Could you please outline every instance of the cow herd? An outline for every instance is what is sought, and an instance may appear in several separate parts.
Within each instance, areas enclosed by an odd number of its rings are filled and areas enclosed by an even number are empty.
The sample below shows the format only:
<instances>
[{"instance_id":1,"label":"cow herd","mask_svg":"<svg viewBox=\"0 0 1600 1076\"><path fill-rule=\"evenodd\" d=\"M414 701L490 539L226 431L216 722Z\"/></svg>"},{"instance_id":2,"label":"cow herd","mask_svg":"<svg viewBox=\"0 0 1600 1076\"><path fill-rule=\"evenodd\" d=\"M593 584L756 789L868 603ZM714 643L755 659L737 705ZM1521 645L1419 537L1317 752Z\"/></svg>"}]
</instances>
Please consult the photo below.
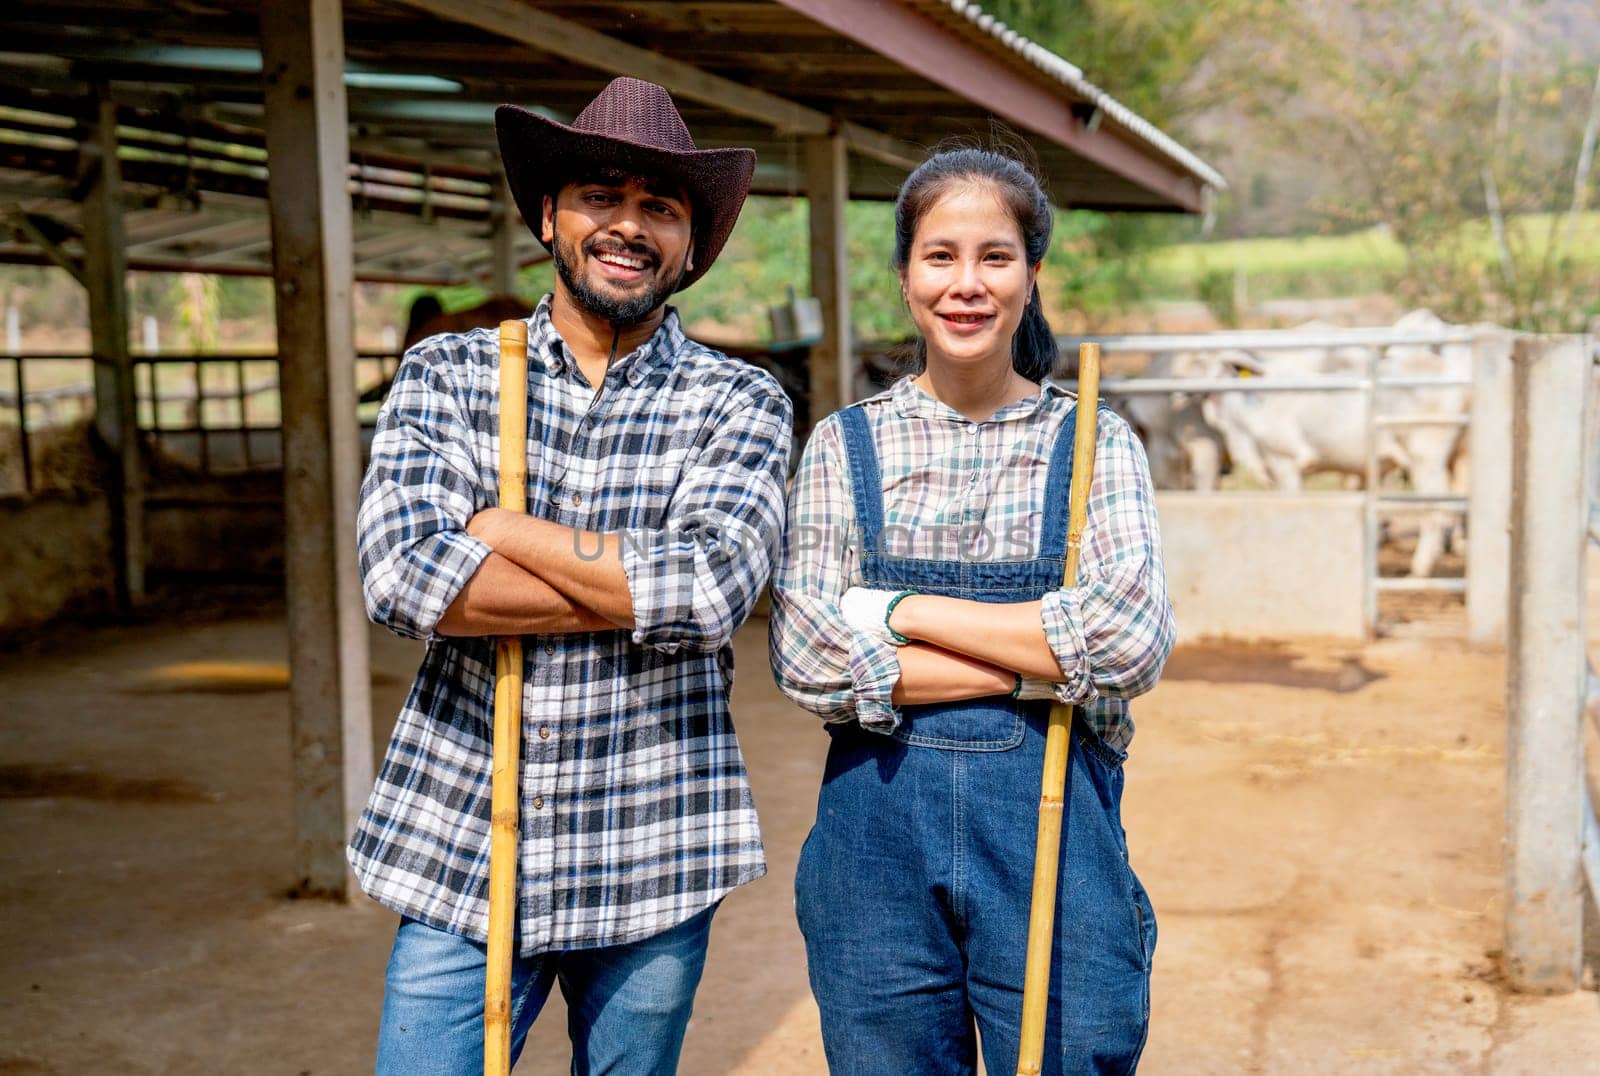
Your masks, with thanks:
<instances>
[{"instance_id":1,"label":"cow herd","mask_svg":"<svg viewBox=\"0 0 1600 1076\"><path fill-rule=\"evenodd\" d=\"M1321 472L1341 473L1348 488L1358 488L1366 479L1369 445L1368 403L1376 400L1377 421L1369 428L1382 482L1403 481L1412 493L1440 498L1466 492L1466 421L1471 407L1472 344L1465 342L1394 343L1377 348L1377 391L1250 391L1251 378L1344 384L1366 377L1373 368L1373 346L1317 346L1316 339L1339 331L1332 325L1314 321L1285 332L1282 346L1258 350L1226 349L1153 353L1144 377L1209 382L1198 391L1151 394L1121 393L1108 381L1107 402L1125 416L1143 437L1157 488L1214 491L1225 469L1269 490L1299 491L1306 476ZM1429 576L1460 522L1458 514L1436 507L1416 512L1417 542L1411 564L1412 576ZM1394 333L1425 338L1450 336L1452 328L1428 310L1403 315L1393 326ZM1238 379L1237 390L1217 391L1216 381ZM1416 385L1416 379L1440 379L1458 383ZM1307 345L1295 346L1296 334L1307 337Z\"/></svg>"}]
</instances>

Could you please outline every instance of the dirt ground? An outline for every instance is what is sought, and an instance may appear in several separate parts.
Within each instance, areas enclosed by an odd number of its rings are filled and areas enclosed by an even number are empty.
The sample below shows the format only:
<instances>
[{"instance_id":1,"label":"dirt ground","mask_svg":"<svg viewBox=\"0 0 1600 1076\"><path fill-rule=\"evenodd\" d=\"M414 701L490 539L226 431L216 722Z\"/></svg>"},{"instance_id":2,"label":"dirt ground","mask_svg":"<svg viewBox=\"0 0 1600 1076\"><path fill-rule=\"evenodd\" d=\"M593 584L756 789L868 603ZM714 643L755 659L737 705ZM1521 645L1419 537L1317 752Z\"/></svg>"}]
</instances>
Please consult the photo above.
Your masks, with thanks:
<instances>
[{"instance_id":1,"label":"dirt ground","mask_svg":"<svg viewBox=\"0 0 1600 1076\"><path fill-rule=\"evenodd\" d=\"M1150 890L1160 922L1145 1073L1576 1073L1600 1071L1600 1001L1593 989L1595 939L1590 931L1588 989L1553 999L1512 996L1501 983L1504 659L1428 632L1401 632L1366 647L1315 641L1185 645L1159 688L1139 706L1124 809L1135 865ZM183 1073L343 1074L369 1071L393 915L363 899L350 906L288 899L290 795L283 619L273 615L58 634L0 659L0 1073ZM772 688L759 619L739 634L735 710L770 851L770 876L734 894L721 910L682 1065L685 1073L801 1074L825 1071L791 902L794 862L813 810L826 737ZM375 740L381 747L418 659L415 645L373 631ZM519 1072L559 1074L568 1062L558 1002L539 1020Z\"/></svg>"}]
</instances>

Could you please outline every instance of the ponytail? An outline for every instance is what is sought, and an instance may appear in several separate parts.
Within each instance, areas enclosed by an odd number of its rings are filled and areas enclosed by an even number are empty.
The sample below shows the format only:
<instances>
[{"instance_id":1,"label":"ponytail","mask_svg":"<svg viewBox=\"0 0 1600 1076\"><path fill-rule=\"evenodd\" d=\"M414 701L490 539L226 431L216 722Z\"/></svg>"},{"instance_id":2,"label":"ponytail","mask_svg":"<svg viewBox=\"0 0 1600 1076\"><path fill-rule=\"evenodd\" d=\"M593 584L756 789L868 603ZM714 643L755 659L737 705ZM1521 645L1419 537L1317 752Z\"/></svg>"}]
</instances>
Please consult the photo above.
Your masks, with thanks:
<instances>
[{"instance_id":1,"label":"ponytail","mask_svg":"<svg viewBox=\"0 0 1600 1076\"><path fill-rule=\"evenodd\" d=\"M1015 371L1021 376L1033 382L1040 382L1054 371L1059 357L1058 344L1044 314L1039 290L1036 283L1013 338L1012 364Z\"/></svg>"}]
</instances>

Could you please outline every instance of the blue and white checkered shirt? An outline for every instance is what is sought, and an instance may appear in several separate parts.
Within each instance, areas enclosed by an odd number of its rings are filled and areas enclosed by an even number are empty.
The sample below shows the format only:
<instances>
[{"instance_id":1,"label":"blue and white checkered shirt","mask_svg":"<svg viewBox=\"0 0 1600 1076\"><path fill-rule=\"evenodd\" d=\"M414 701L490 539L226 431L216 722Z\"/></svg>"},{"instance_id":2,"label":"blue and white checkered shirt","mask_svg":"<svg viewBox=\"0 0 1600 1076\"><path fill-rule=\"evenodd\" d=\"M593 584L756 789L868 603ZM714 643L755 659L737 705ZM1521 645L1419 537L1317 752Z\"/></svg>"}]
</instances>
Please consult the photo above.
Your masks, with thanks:
<instances>
[{"instance_id":1,"label":"blue and white checkered shirt","mask_svg":"<svg viewBox=\"0 0 1600 1076\"><path fill-rule=\"evenodd\" d=\"M755 811L728 709L732 636L765 585L781 538L792 406L770 374L686 339L673 310L647 344L615 361L595 398L550 322L548 296L529 319L528 512L581 530L618 532L636 620L634 630L525 637L518 914L520 954L614 945L653 936L690 918L766 870ZM360 562L369 614L397 633L426 640L427 650L348 852L364 890L382 904L434 927L481 941L486 937L494 640L438 636L434 626L490 550L464 530L474 513L498 501L498 334L488 329L432 337L407 352L379 418L358 516Z\"/></svg>"}]
</instances>

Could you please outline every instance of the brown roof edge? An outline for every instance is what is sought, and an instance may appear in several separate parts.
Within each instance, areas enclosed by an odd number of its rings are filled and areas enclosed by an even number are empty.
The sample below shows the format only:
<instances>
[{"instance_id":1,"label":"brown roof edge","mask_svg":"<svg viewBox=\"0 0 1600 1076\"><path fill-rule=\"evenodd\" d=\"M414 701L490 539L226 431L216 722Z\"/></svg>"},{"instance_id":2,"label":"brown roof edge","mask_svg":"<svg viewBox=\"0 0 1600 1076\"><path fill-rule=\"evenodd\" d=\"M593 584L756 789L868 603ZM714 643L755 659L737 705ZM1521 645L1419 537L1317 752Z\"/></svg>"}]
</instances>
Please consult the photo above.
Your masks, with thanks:
<instances>
[{"instance_id":1,"label":"brown roof edge","mask_svg":"<svg viewBox=\"0 0 1600 1076\"><path fill-rule=\"evenodd\" d=\"M1105 125L1090 127L1074 108L1068 85L1057 95L986 48L960 38L922 12L888 0L865 5L857 0L776 0L780 4L920 74L924 78L983 105L1002 118L1045 138L1171 202L1171 207L1198 214L1206 209L1206 187L1222 183L1220 177L1201 164L1207 174L1197 174L1146 138L1135 144L1133 131L1124 135Z\"/></svg>"}]
</instances>

